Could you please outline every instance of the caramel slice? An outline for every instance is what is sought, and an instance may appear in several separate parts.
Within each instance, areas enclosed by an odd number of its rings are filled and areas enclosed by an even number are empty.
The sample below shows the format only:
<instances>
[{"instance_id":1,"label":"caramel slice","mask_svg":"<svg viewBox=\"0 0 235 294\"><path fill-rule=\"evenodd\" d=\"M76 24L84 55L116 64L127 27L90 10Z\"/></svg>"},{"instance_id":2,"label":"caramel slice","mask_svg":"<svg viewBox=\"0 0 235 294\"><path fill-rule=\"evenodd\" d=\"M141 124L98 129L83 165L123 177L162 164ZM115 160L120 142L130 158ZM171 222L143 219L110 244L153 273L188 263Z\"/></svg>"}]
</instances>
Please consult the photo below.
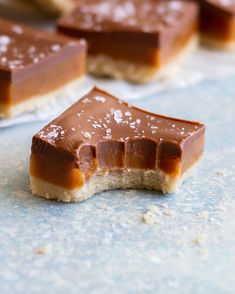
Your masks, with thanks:
<instances>
[{"instance_id":1,"label":"caramel slice","mask_svg":"<svg viewBox=\"0 0 235 294\"><path fill-rule=\"evenodd\" d=\"M64 16L58 21L58 31L65 34L81 38L85 38L88 42L88 70L91 74L109 76L119 79L124 79L134 82L145 82L151 80L160 75L167 69L169 64L176 62L190 48L194 47L197 33L198 13L198 8L196 3L176 0L147 0L143 1L135 0L128 1L124 0L103 0L99 1L91 0L77 0L77 6L71 13Z\"/></svg>"},{"instance_id":2,"label":"caramel slice","mask_svg":"<svg viewBox=\"0 0 235 294\"><path fill-rule=\"evenodd\" d=\"M48 32L38 30L13 22L0 19L0 117L5 117L15 115L25 111L29 111L42 104L46 104L49 99L55 99L55 96L69 88L83 76L85 71L86 55L86 44L84 40L76 41Z\"/></svg>"},{"instance_id":3,"label":"caramel slice","mask_svg":"<svg viewBox=\"0 0 235 294\"><path fill-rule=\"evenodd\" d=\"M140 189L160 190L165 193L174 191L188 171L199 159L203 152L204 146L205 128L203 124L153 114L132 106L125 102L114 97L101 89L95 87L60 116L47 125L33 137L30 164L30 180L33 194L47 198L51 198L67 202L83 200L102 190L135 188Z\"/></svg>"},{"instance_id":4,"label":"caramel slice","mask_svg":"<svg viewBox=\"0 0 235 294\"><path fill-rule=\"evenodd\" d=\"M202 41L204 44L221 49L235 49L235 1L231 0L197 0L201 2L200 23L200 29Z\"/></svg>"}]
</instances>

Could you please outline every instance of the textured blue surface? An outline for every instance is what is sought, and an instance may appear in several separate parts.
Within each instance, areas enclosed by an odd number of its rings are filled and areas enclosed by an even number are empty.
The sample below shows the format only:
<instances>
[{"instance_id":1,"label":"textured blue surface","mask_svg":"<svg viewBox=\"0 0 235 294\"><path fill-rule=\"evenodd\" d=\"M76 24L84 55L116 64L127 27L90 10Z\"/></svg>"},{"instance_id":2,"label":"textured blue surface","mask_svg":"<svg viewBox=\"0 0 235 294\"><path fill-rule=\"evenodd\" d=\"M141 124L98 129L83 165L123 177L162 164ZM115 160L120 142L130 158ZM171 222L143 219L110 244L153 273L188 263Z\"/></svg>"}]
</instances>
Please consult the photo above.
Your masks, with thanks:
<instances>
[{"instance_id":1,"label":"textured blue surface","mask_svg":"<svg viewBox=\"0 0 235 294\"><path fill-rule=\"evenodd\" d=\"M33 197L28 189L28 162L32 135L46 122L29 124L0 130L0 287L0 293L27 293L55 293L208 293L235 293L235 123L235 89L234 84L235 76L216 82L206 82L187 88L161 93L134 103L154 112L201 121L207 124L207 141L205 154L198 168L192 177L185 182L178 193L166 196L157 193L144 191L118 191L101 193L86 201L75 204L64 204ZM147 212L152 205L157 205L162 213L158 218L158 223L149 225L143 222L143 214ZM41 246L52 249L44 254L37 254Z\"/></svg>"}]
</instances>

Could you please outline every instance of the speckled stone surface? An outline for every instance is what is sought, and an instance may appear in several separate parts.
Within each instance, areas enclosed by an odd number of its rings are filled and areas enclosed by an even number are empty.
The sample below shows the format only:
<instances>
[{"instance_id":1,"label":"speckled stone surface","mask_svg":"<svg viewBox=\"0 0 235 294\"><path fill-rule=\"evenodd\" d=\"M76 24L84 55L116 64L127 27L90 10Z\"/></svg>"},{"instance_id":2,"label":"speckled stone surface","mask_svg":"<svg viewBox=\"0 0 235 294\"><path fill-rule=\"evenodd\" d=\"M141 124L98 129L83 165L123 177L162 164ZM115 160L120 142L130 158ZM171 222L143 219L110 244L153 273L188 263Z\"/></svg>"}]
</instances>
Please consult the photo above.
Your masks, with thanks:
<instances>
[{"instance_id":1,"label":"speckled stone surface","mask_svg":"<svg viewBox=\"0 0 235 294\"><path fill-rule=\"evenodd\" d=\"M203 159L192 177L185 182L178 193L165 196L159 193L143 191L116 191L102 193L82 203L64 204L33 197L28 186L28 167L31 137L45 122L27 124L0 130L0 293L156 293L235 293L235 110L235 91L234 82L235 76L217 82L206 82L184 89L168 91L136 102L135 104L158 113L206 122L207 128L207 138L206 151ZM154 210L154 223L146 224L143 220L143 215Z\"/></svg>"}]
</instances>

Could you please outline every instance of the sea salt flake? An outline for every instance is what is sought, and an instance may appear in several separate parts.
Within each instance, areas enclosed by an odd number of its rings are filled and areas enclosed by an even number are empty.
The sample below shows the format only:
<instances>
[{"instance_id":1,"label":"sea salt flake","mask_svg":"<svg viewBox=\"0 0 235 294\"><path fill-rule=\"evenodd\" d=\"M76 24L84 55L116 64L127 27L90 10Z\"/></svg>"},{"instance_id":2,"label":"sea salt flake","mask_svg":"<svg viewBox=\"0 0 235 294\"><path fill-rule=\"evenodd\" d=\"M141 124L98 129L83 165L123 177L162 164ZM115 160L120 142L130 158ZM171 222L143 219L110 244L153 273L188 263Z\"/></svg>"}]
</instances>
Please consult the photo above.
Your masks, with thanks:
<instances>
[{"instance_id":1,"label":"sea salt flake","mask_svg":"<svg viewBox=\"0 0 235 294\"><path fill-rule=\"evenodd\" d=\"M33 58L33 62L36 63L40 62L39 61L39 59L40 58L37 57Z\"/></svg>"},{"instance_id":2,"label":"sea salt flake","mask_svg":"<svg viewBox=\"0 0 235 294\"><path fill-rule=\"evenodd\" d=\"M11 42L11 40L9 36L5 35L1 35L0 38L0 45L2 45L6 46L10 44Z\"/></svg>"},{"instance_id":3,"label":"sea salt flake","mask_svg":"<svg viewBox=\"0 0 235 294\"><path fill-rule=\"evenodd\" d=\"M122 122L123 120L123 115L121 110L115 110L113 113L115 122L118 124Z\"/></svg>"},{"instance_id":4,"label":"sea salt flake","mask_svg":"<svg viewBox=\"0 0 235 294\"><path fill-rule=\"evenodd\" d=\"M87 132L82 132L80 133L84 136L83 137L87 139L91 139L91 133Z\"/></svg>"},{"instance_id":5,"label":"sea salt flake","mask_svg":"<svg viewBox=\"0 0 235 294\"><path fill-rule=\"evenodd\" d=\"M55 52L59 51L61 49L61 45L59 44L54 44L51 46L51 50Z\"/></svg>"},{"instance_id":6,"label":"sea salt flake","mask_svg":"<svg viewBox=\"0 0 235 294\"><path fill-rule=\"evenodd\" d=\"M89 98L85 98L82 100L83 101L81 102L86 104L87 103L91 103L91 100Z\"/></svg>"},{"instance_id":7,"label":"sea salt flake","mask_svg":"<svg viewBox=\"0 0 235 294\"><path fill-rule=\"evenodd\" d=\"M128 111L123 114L128 117L132 116L131 112Z\"/></svg>"},{"instance_id":8,"label":"sea salt flake","mask_svg":"<svg viewBox=\"0 0 235 294\"><path fill-rule=\"evenodd\" d=\"M15 32L17 34L22 34L23 32L23 28L21 26L17 25L13 25L11 28L12 32Z\"/></svg>"},{"instance_id":9,"label":"sea salt flake","mask_svg":"<svg viewBox=\"0 0 235 294\"><path fill-rule=\"evenodd\" d=\"M98 102L100 102L104 103L106 100L104 97L100 96L96 96L94 99Z\"/></svg>"}]
</instances>

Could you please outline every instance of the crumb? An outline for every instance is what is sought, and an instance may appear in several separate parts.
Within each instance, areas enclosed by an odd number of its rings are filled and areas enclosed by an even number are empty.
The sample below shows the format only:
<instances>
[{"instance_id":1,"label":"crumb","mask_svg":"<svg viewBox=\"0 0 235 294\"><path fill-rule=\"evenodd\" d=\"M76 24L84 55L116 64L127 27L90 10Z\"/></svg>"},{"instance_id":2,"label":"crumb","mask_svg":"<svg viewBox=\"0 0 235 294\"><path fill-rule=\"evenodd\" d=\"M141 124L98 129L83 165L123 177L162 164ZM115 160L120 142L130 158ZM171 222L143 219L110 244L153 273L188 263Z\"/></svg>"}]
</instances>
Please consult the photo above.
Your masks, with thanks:
<instances>
[{"instance_id":1,"label":"crumb","mask_svg":"<svg viewBox=\"0 0 235 294\"><path fill-rule=\"evenodd\" d=\"M149 211L150 211L155 214L158 215L162 215L162 212L161 211L157 205L153 205L149 207Z\"/></svg>"},{"instance_id":2,"label":"crumb","mask_svg":"<svg viewBox=\"0 0 235 294\"><path fill-rule=\"evenodd\" d=\"M208 251L204 249L202 249L198 251L199 256L200 255L204 255L204 256L208 254Z\"/></svg>"},{"instance_id":3,"label":"crumb","mask_svg":"<svg viewBox=\"0 0 235 294\"><path fill-rule=\"evenodd\" d=\"M215 172L217 173L216 174L219 176L220 176L224 177L225 175L225 171L223 170L219 170Z\"/></svg>"},{"instance_id":4,"label":"crumb","mask_svg":"<svg viewBox=\"0 0 235 294\"><path fill-rule=\"evenodd\" d=\"M164 215L169 216L174 216L175 215L175 211L170 209L165 209L163 212Z\"/></svg>"},{"instance_id":5,"label":"crumb","mask_svg":"<svg viewBox=\"0 0 235 294\"><path fill-rule=\"evenodd\" d=\"M197 214L197 218L201 220L207 220L208 218L208 212L204 211L201 212Z\"/></svg>"},{"instance_id":6,"label":"crumb","mask_svg":"<svg viewBox=\"0 0 235 294\"><path fill-rule=\"evenodd\" d=\"M149 258L151 262L157 264L161 263L161 261L160 257L154 254L155 255L151 255Z\"/></svg>"},{"instance_id":7,"label":"crumb","mask_svg":"<svg viewBox=\"0 0 235 294\"><path fill-rule=\"evenodd\" d=\"M203 245L205 242L207 238L205 234L200 234L192 240L193 243L197 245Z\"/></svg>"},{"instance_id":8,"label":"crumb","mask_svg":"<svg viewBox=\"0 0 235 294\"><path fill-rule=\"evenodd\" d=\"M48 245L41 246L37 248L36 247L35 253L36 251L36 254L40 255L44 255L48 254L52 252L52 244L46 244Z\"/></svg>"},{"instance_id":9,"label":"crumb","mask_svg":"<svg viewBox=\"0 0 235 294\"><path fill-rule=\"evenodd\" d=\"M22 190L13 190L12 193L14 196L21 198L26 198L30 196L30 193L27 192Z\"/></svg>"},{"instance_id":10,"label":"crumb","mask_svg":"<svg viewBox=\"0 0 235 294\"><path fill-rule=\"evenodd\" d=\"M175 253L175 256L179 257L183 256L183 253L180 251L179 251Z\"/></svg>"},{"instance_id":11,"label":"crumb","mask_svg":"<svg viewBox=\"0 0 235 294\"><path fill-rule=\"evenodd\" d=\"M156 214L150 211L146 211L148 212L143 215L143 220L145 223L150 225L151 224L160 224L160 221L158 219Z\"/></svg>"}]
</instances>

